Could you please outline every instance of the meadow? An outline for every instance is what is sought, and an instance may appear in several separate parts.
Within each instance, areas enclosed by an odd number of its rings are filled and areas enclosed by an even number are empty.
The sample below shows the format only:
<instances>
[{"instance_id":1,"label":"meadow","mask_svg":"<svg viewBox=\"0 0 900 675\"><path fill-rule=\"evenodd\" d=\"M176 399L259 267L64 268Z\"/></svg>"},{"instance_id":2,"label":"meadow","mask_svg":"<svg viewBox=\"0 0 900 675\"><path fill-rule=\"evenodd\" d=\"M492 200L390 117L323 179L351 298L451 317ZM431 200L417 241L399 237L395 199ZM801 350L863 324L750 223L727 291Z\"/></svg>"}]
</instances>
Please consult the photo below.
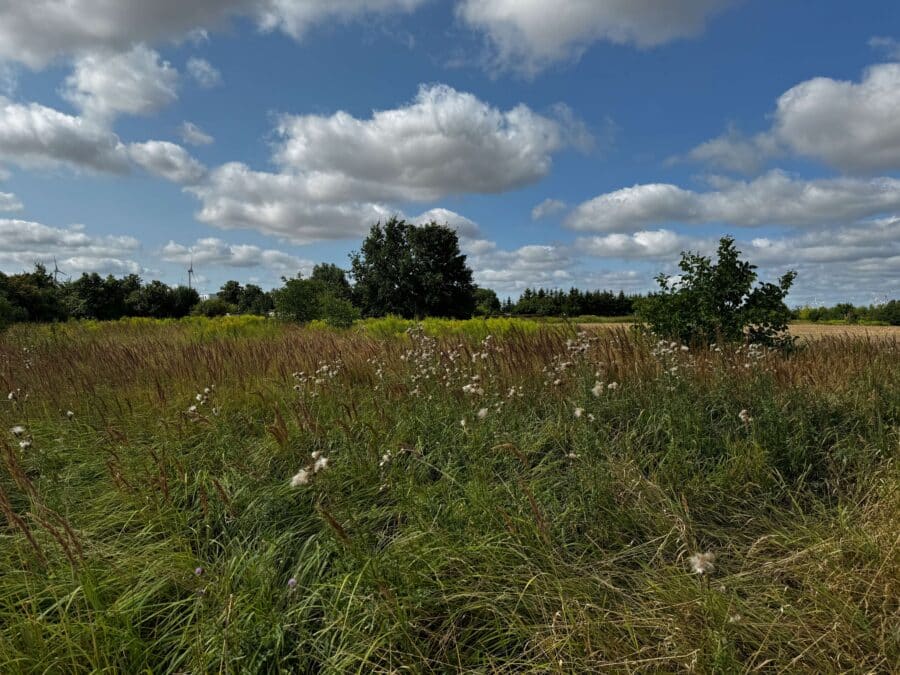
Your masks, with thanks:
<instances>
[{"instance_id":1,"label":"meadow","mask_svg":"<svg viewBox=\"0 0 900 675\"><path fill-rule=\"evenodd\" d=\"M698 348L659 342L614 325L600 330L504 319L466 322L379 320L341 331L237 316L233 318L14 326L0 336L0 672L307 672L312 673L897 672L900 667L900 340L826 334L785 354L748 346Z\"/></svg>"}]
</instances>

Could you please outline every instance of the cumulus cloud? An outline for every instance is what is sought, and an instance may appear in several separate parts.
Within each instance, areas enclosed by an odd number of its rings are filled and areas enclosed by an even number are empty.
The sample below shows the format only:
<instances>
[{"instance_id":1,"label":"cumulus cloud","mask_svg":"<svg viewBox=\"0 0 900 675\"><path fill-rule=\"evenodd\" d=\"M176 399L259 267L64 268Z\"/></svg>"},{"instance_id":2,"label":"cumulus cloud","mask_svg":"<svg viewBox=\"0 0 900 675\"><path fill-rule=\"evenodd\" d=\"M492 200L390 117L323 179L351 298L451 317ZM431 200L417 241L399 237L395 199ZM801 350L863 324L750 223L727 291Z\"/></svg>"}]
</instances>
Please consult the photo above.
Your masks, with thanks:
<instances>
[{"instance_id":1,"label":"cumulus cloud","mask_svg":"<svg viewBox=\"0 0 900 675\"><path fill-rule=\"evenodd\" d=\"M190 38L205 34L205 29L221 28L233 16L248 16L266 30L281 30L299 40L312 25L331 19L347 20L368 14L412 11L425 0L103 0L6 0L0 3L0 59L22 62L33 68L41 68L57 57L98 49L126 51L135 44Z\"/></svg>"},{"instance_id":2,"label":"cumulus cloud","mask_svg":"<svg viewBox=\"0 0 900 675\"><path fill-rule=\"evenodd\" d=\"M160 255L163 260L184 265L192 263L209 266L213 265L237 268L263 267L281 273L294 274L299 271L309 275L314 263L278 250L264 249L254 245L232 244L217 238L201 238L189 247L171 241L161 250Z\"/></svg>"},{"instance_id":3,"label":"cumulus cloud","mask_svg":"<svg viewBox=\"0 0 900 675\"><path fill-rule=\"evenodd\" d=\"M696 192L668 184L642 184L601 195L578 206L567 219L566 226L576 230L606 232L641 230L651 225L673 222L693 224L724 222L743 227L766 225L815 226L846 222L891 212L900 208L900 180L889 178L862 179L848 178L801 180L780 171L772 171L751 181L733 181L720 178L713 179L714 189L704 192Z\"/></svg>"},{"instance_id":4,"label":"cumulus cloud","mask_svg":"<svg viewBox=\"0 0 900 675\"><path fill-rule=\"evenodd\" d=\"M222 77L220 72L205 59L195 57L191 57L187 62L186 67L188 74L203 88L213 88L222 84Z\"/></svg>"},{"instance_id":5,"label":"cumulus cloud","mask_svg":"<svg viewBox=\"0 0 900 675\"><path fill-rule=\"evenodd\" d=\"M571 269L574 262L565 248L553 245L527 245L511 250L500 249L494 241L482 240L462 241L462 250L468 257L468 262L473 270L476 283L482 286L489 287L501 292L517 293L527 287L544 286L556 287L570 284L574 278Z\"/></svg>"},{"instance_id":6,"label":"cumulus cloud","mask_svg":"<svg viewBox=\"0 0 900 675\"><path fill-rule=\"evenodd\" d=\"M503 112L482 102L474 96L438 85L421 88L415 100L406 106L374 113L370 119L358 119L342 112L329 116L283 116L279 122L275 158L279 173L256 171L241 163L228 163L212 171L205 181L189 189L201 202L200 221L225 228L250 228L298 243L356 237L365 233L372 224L400 212L386 205L397 202L431 201L457 193L496 193L537 181L549 171L554 153L574 143L569 122L536 114L524 105ZM440 220L445 217L453 226L471 228L451 212L438 210L426 214Z\"/></svg>"},{"instance_id":7,"label":"cumulus cloud","mask_svg":"<svg viewBox=\"0 0 900 675\"><path fill-rule=\"evenodd\" d=\"M681 251L690 248L690 243L689 239L670 230L663 229L652 231L640 231L632 234L616 233L600 236L579 238L576 242L576 248L583 253L592 257L634 259L654 259L675 256Z\"/></svg>"},{"instance_id":8,"label":"cumulus cloud","mask_svg":"<svg viewBox=\"0 0 900 675\"><path fill-rule=\"evenodd\" d=\"M435 208L422 213L411 220L414 224L419 225L429 224L434 222L440 225L445 225L455 230L462 239L476 239L480 234L480 228L474 221L453 211L443 208Z\"/></svg>"},{"instance_id":9,"label":"cumulus cloud","mask_svg":"<svg viewBox=\"0 0 900 675\"><path fill-rule=\"evenodd\" d=\"M0 192L0 212L10 212L23 210L24 206L16 196L15 194L6 192Z\"/></svg>"},{"instance_id":10,"label":"cumulus cloud","mask_svg":"<svg viewBox=\"0 0 900 675\"><path fill-rule=\"evenodd\" d=\"M36 103L26 104L15 103L0 97L0 159L25 167L49 167L68 166L72 168L114 173L128 173L128 163L124 147L117 135L93 121L81 117L69 115Z\"/></svg>"},{"instance_id":11,"label":"cumulus cloud","mask_svg":"<svg viewBox=\"0 0 900 675\"><path fill-rule=\"evenodd\" d=\"M194 123L186 121L179 128L179 133L183 141L188 144L196 146L207 145L214 143L214 137L207 133Z\"/></svg>"},{"instance_id":12,"label":"cumulus cloud","mask_svg":"<svg viewBox=\"0 0 900 675\"><path fill-rule=\"evenodd\" d=\"M531 214L532 220L538 220L550 217L558 214L566 210L567 204L561 200L548 198L533 208Z\"/></svg>"},{"instance_id":13,"label":"cumulus cloud","mask_svg":"<svg viewBox=\"0 0 900 675\"><path fill-rule=\"evenodd\" d=\"M816 160L846 173L871 173L900 170L900 115L895 114L900 107L900 63L887 63L873 66L866 70L859 82L834 80L826 77L817 77L798 84L778 97L772 128L749 139L732 130L693 149L688 155L693 159L706 161L723 168L745 171L755 171L769 158L782 153L791 153Z\"/></svg>"},{"instance_id":14,"label":"cumulus cloud","mask_svg":"<svg viewBox=\"0 0 900 675\"><path fill-rule=\"evenodd\" d=\"M230 163L214 169L203 183L188 188L201 202L201 210L196 214L199 221L227 229L251 229L300 244L318 241L351 238L365 234L371 225L394 214L393 210L384 205L368 202L322 202L312 192L305 176L254 171L242 163Z\"/></svg>"},{"instance_id":15,"label":"cumulus cloud","mask_svg":"<svg viewBox=\"0 0 900 675\"><path fill-rule=\"evenodd\" d=\"M643 47L654 47L677 39L695 36L701 32L710 16L732 3L728 0L569 0L550 4L542 0L462 0L457 7L457 14L465 23L484 33L492 47L493 59L498 66L531 75L554 63L577 59L590 44L599 41Z\"/></svg>"},{"instance_id":16,"label":"cumulus cloud","mask_svg":"<svg viewBox=\"0 0 900 675\"><path fill-rule=\"evenodd\" d=\"M134 163L155 175L176 183L186 185L194 185L200 182L206 174L206 168L179 145L169 142L153 140L141 143L133 143L128 146L128 154Z\"/></svg>"},{"instance_id":17,"label":"cumulus cloud","mask_svg":"<svg viewBox=\"0 0 900 675\"><path fill-rule=\"evenodd\" d=\"M143 45L138 45L125 53L93 52L81 55L75 60L72 74L67 78L62 93L65 98L81 109L83 116L100 123L107 124L119 114L144 115L154 112L174 102L177 98L178 72L167 62L161 60L157 52Z\"/></svg>"},{"instance_id":18,"label":"cumulus cloud","mask_svg":"<svg viewBox=\"0 0 900 675\"><path fill-rule=\"evenodd\" d=\"M870 39L868 43L870 47L882 53L888 58L892 60L900 60L900 41L892 37L876 36Z\"/></svg>"},{"instance_id":19,"label":"cumulus cloud","mask_svg":"<svg viewBox=\"0 0 900 675\"><path fill-rule=\"evenodd\" d=\"M29 268L36 262L48 262L55 257L61 269L68 274L75 275L81 272L126 273L139 273L142 267L131 258L141 247L137 239L127 236L92 236L87 234L82 226L72 226L68 228L58 228L31 221L0 219L0 268L14 273Z\"/></svg>"},{"instance_id":20,"label":"cumulus cloud","mask_svg":"<svg viewBox=\"0 0 900 675\"><path fill-rule=\"evenodd\" d=\"M583 131L560 119L543 116L522 105L504 112L490 106L473 96L442 85L422 86L413 102L405 107L375 112L370 119L360 120L342 111L330 116L307 115L282 117L278 129L281 141L274 158L285 171L304 171L323 199L401 199L426 202L456 193L495 193L527 185L545 176L550 170L553 154L583 138Z\"/></svg>"}]
</instances>

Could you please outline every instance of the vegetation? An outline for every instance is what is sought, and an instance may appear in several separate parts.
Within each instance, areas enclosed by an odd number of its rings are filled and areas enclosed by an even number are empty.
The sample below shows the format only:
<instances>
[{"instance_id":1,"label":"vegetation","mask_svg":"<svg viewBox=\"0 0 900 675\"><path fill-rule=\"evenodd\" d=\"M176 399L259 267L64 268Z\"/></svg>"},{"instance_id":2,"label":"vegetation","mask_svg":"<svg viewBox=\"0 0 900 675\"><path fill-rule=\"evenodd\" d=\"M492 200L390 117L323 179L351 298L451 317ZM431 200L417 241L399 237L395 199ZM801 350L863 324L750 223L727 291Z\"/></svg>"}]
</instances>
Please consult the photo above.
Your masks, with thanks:
<instances>
[{"instance_id":1,"label":"vegetation","mask_svg":"<svg viewBox=\"0 0 900 675\"><path fill-rule=\"evenodd\" d=\"M679 266L681 273L676 279L661 273L657 278L660 290L637 304L637 316L657 336L690 344L709 344L717 342L747 342L771 346L790 344L791 338L786 334L790 313L784 301L796 275L793 271L785 273L777 284L765 283L753 286L757 278L754 265L741 259L732 237L723 237L720 242L715 263L708 257L689 252L683 253Z\"/></svg>"},{"instance_id":2,"label":"vegetation","mask_svg":"<svg viewBox=\"0 0 900 675\"><path fill-rule=\"evenodd\" d=\"M362 245L360 251L351 256L351 271L355 281L353 292L356 302L364 316L380 316L394 314L408 318L423 318L429 316L452 318L469 318L475 309L475 287L472 281L472 272L466 264L466 257L460 253L457 234L453 229L433 223L417 226L393 217L383 225L375 224Z\"/></svg>"},{"instance_id":3,"label":"vegetation","mask_svg":"<svg viewBox=\"0 0 900 675\"><path fill-rule=\"evenodd\" d=\"M882 304L865 307L855 306L849 303L841 303L831 307L802 307L792 312L792 316L795 320L816 322L871 325L876 324L900 326L900 300L891 300Z\"/></svg>"},{"instance_id":4,"label":"vegetation","mask_svg":"<svg viewBox=\"0 0 900 675\"><path fill-rule=\"evenodd\" d=\"M892 672L900 659L898 632L900 480L900 350L895 340L823 339L788 354L738 345L692 350L609 328L592 333L507 319L432 321L427 332L400 318L369 319L350 331L309 328L246 316L13 326L0 337L0 666L3 672L701 672Z\"/></svg>"}]
</instances>

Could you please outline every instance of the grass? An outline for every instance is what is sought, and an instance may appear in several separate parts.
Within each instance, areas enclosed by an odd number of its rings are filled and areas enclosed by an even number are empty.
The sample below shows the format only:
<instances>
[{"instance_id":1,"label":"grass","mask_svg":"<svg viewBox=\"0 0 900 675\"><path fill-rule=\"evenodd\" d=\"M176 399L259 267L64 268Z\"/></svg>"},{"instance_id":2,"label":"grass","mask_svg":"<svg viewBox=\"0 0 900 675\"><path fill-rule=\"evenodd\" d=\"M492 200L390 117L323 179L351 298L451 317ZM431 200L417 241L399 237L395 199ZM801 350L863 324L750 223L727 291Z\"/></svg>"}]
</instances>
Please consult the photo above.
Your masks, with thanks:
<instances>
[{"instance_id":1,"label":"grass","mask_svg":"<svg viewBox=\"0 0 900 675\"><path fill-rule=\"evenodd\" d=\"M0 338L0 672L676 672L896 672L900 663L900 474L900 342L827 336L787 356L744 349L698 352L649 343L620 329L586 334L567 326L502 323L431 323L427 332L390 321L344 331L284 326L269 320L195 320L13 328ZM292 476L313 464L312 452L329 462L304 485L291 487ZM689 557L705 551L717 555L712 574L693 574Z\"/></svg>"}]
</instances>

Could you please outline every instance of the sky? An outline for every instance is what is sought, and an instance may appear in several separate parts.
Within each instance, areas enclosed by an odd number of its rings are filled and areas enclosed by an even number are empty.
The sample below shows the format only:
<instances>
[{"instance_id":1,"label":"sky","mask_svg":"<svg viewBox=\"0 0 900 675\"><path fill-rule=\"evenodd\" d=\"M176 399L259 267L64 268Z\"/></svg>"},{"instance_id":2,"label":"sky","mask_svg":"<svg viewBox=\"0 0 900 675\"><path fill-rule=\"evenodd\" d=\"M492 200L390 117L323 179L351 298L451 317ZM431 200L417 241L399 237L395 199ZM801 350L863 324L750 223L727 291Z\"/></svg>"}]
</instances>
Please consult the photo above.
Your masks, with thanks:
<instances>
[{"instance_id":1,"label":"sky","mask_svg":"<svg viewBox=\"0 0 900 675\"><path fill-rule=\"evenodd\" d=\"M40 261L73 277L86 271L184 283L192 259L199 290L212 294L228 278L272 287L321 261L349 267L348 259L373 224L395 215L416 223L433 221L456 228L478 284L516 298L526 286L648 291L658 273L674 273L681 250L712 254L721 235L732 235L766 281L792 268L799 273L789 304L876 303L900 295L900 3L889 0L790 2L779 0L300 0L0 0L0 271L15 274Z\"/></svg>"}]
</instances>

